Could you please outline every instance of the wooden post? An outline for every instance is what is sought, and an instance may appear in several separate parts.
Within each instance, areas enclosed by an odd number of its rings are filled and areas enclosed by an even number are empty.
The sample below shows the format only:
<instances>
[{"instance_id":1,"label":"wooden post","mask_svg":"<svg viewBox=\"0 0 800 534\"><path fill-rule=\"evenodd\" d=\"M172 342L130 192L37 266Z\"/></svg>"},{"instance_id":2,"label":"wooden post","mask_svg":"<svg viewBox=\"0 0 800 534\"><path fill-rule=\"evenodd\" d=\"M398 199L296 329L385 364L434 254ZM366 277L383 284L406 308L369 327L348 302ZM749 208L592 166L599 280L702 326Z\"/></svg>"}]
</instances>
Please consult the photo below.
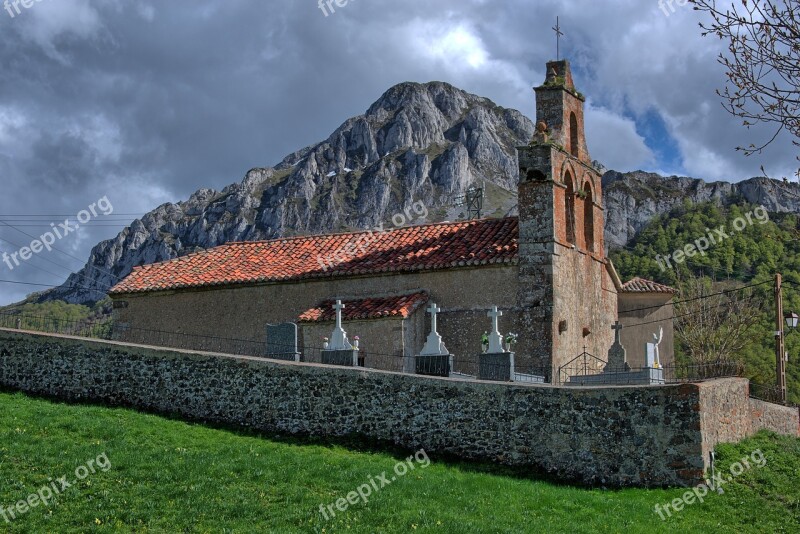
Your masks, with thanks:
<instances>
[{"instance_id":1,"label":"wooden post","mask_svg":"<svg viewBox=\"0 0 800 534\"><path fill-rule=\"evenodd\" d=\"M782 298L782 276L778 273L775 277L775 297L776 319L776 330L775 334L776 344L776 383L779 395L779 402L786 405L787 397L785 362L785 341L784 318Z\"/></svg>"}]
</instances>

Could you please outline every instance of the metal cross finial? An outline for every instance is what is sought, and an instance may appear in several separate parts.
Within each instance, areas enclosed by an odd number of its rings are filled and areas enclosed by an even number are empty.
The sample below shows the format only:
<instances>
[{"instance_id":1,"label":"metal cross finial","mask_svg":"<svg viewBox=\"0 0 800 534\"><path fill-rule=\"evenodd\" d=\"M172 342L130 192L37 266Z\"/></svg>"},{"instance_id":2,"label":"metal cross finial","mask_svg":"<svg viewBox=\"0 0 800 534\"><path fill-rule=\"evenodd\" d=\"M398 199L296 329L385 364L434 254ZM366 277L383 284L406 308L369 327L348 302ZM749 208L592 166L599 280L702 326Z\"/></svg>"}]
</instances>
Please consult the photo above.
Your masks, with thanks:
<instances>
[{"instance_id":1,"label":"metal cross finial","mask_svg":"<svg viewBox=\"0 0 800 534\"><path fill-rule=\"evenodd\" d=\"M557 15L557 22L556 26L551 29L556 33L557 43L557 55L556 59L560 61L560 38L565 35L564 34L561 30L559 21L559 17Z\"/></svg>"}]
</instances>

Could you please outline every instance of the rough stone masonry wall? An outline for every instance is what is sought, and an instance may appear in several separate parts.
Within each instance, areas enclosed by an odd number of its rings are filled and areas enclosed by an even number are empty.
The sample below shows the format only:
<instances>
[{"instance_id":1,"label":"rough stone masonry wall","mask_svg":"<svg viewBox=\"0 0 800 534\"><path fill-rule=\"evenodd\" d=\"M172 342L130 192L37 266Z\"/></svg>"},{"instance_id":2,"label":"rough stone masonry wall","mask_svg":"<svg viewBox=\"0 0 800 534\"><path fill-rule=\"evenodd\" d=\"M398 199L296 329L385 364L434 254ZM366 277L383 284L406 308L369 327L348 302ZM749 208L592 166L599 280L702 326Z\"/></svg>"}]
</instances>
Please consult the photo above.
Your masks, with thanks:
<instances>
[{"instance_id":1,"label":"rough stone masonry wall","mask_svg":"<svg viewBox=\"0 0 800 534\"><path fill-rule=\"evenodd\" d=\"M755 433L763 429L769 430L786 435L796 435L800 436L800 414L798 414L798 408L791 407L787 407L751 398L749 403L751 416L751 432Z\"/></svg>"},{"instance_id":2,"label":"rough stone masonry wall","mask_svg":"<svg viewBox=\"0 0 800 534\"><path fill-rule=\"evenodd\" d=\"M658 486L694 484L704 471L701 396L716 390L716 384L674 386L567 389L550 386L520 386L480 382L472 383L383 372L363 371L306 364L282 363L205 353L169 350L59 336L0 330L0 382L4 387L71 400L99 402L173 414L203 421L242 425L261 431L322 436L361 435L414 449L422 446L431 454L451 454L467 459L496 462L513 466L535 466L560 477L589 484ZM721 395L736 388L724 387Z\"/></svg>"},{"instance_id":3,"label":"rough stone masonry wall","mask_svg":"<svg viewBox=\"0 0 800 534\"><path fill-rule=\"evenodd\" d=\"M360 298L413 293L424 289L443 311L439 319L439 330L448 349L461 361L476 360L481 348L480 335L492 325L486 313L495 305L505 313L501 320L501 331L521 333L517 350L521 355L540 354L536 349L536 335L526 335L519 325L519 308L515 307L518 282L518 270L516 264L484 266L399 274L398 273L219 288L151 293L116 297L115 301L126 306L115 310L115 324L119 326L129 325L132 329L121 334L119 341L156 344L165 342L154 341L150 331L178 332L186 335L171 337L169 343L178 348L197 350L215 350L212 339L205 340L192 336L208 336L216 332L225 332L225 337L241 339L264 339L266 323L297 322L299 315L323 301L334 298ZM425 337L418 338L416 345L403 346L401 333L389 333L383 323L374 321L357 325L351 323L343 325L350 337L360 335L362 344L368 352L394 355L399 359L387 368L394 370L403 356L412 357L423 348ZM300 351L317 356L323 340L318 329L312 327L310 335L305 335L306 325L300 324ZM427 328L431 324L425 313L426 304L421 310ZM531 365L521 356L520 365Z\"/></svg>"}]
</instances>

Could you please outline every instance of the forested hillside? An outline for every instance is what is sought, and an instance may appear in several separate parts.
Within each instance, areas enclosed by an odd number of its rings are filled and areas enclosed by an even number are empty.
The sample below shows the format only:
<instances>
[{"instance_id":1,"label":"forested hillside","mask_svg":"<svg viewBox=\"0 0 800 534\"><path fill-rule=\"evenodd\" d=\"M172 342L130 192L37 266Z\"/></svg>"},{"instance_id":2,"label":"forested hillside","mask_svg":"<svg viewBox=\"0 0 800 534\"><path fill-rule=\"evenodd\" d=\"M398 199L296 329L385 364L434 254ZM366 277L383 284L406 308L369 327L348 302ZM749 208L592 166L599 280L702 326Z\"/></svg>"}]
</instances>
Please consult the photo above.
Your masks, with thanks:
<instances>
[{"instance_id":1,"label":"forested hillside","mask_svg":"<svg viewBox=\"0 0 800 534\"><path fill-rule=\"evenodd\" d=\"M653 220L628 247L611 251L610 256L623 279L642 276L682 289L692 277L706 277L717 291L758 284L745 292L752 295L752 304L760 307L760 321L747 332L747 343L737 356L746 364L748 374L755 383L770 385L775 383L775 357L774 346L775 314L772 279L777 272L782 273L786 282L784 286L784 310L800 312L800 217L794 213L768 214L762 208L744 203L723 207L711 203L695 204L687 203ZM791 402L800 403L800 330L787 335L787 349L791 355L786 372ZM685 357L685 348L676 340L676 350ZM683 258L678 254L679 261L674 260L678 249L683 251ZM698 248L708 248L700 254Z\"/></svg>"}]
</instances>

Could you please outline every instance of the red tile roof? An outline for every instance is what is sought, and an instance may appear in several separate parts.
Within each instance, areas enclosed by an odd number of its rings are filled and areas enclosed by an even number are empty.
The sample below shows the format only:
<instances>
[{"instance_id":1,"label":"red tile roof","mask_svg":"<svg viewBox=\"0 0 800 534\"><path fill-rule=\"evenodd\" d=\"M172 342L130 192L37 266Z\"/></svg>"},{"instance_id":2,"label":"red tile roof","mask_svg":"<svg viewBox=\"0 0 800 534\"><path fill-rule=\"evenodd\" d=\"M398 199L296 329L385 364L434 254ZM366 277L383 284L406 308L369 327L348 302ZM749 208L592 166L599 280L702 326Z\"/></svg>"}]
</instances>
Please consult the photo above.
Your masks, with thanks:
<instances>
[{"instance_id":1,"label":"red tile roof","mask_svg":"<svg viewBox=\"0 0 800 534\"><path fill-rule=\"evenodd\" d=\"M637 277L622 285L621 292L628 293L667 293L672 294L676 293L676 289L652 281Z\"/></svg>"},{"instance_id":2,"label":"red tile roof","mask_svg":"<svg viewBox=\"0 0 800 534\"><path fill-rule=\"evenodd\" d=\"M342 313L343 321L386 318L393 317L406 318L417 309L428 301L428 295L425 291L411 294L387 297L341 300L345 307ZM334 298L323 302L318 306L304 312L299 318L299 322L322 322L335 320Z\"/></svg>"},{"instance_id":3,"label":"red tile roof","mask_svg":"<svg viewBox=\"0 0 800 534\"><path fill-rule=\"evenodd\" d=\"M396 272L408 272L515 262L518 249L518 218L511 217L452 223L442 223L401 228L397 230L308 236L257 242L231 243L168 261L134 268L133 272L109 292L116 295L188 288L284 281Z\"/></svg>"}]
</instances>

